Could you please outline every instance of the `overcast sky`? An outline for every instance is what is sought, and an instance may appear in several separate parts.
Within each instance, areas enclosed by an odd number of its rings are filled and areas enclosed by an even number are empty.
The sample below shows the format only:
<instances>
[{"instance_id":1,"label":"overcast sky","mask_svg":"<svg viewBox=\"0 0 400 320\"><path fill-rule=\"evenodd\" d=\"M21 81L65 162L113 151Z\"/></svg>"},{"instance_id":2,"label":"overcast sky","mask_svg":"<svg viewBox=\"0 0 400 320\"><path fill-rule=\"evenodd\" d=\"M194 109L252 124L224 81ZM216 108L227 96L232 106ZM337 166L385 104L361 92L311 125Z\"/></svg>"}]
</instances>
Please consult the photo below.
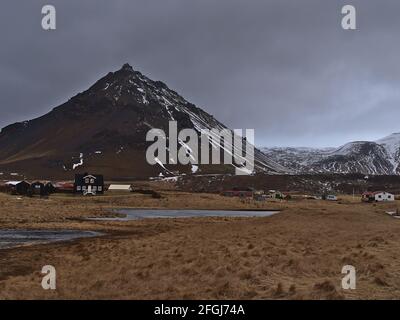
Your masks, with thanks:
<instances>
[{"instance_id":1,"label":"overcast sky","mask_svg":"<svg viewBox=\"0 0 400 320\"><path fill-rule=\"evenodd\" d=\"M373 140L400 130L400 1L396 0L130 0L52 0L44 1L2 0L0 14L0 126L42 115L92 84L107 73L119 69L125 61L154 80L162 80L170 87L232 128L255 128L257 145L274 146L338 146L351 140ZM46 4L54 4L57 10L57 30L48 32L41 29L41 7ZM341 28L341 6L352 3L357 9L357 31L346 31Z\"/></svg>"}]
</instances>

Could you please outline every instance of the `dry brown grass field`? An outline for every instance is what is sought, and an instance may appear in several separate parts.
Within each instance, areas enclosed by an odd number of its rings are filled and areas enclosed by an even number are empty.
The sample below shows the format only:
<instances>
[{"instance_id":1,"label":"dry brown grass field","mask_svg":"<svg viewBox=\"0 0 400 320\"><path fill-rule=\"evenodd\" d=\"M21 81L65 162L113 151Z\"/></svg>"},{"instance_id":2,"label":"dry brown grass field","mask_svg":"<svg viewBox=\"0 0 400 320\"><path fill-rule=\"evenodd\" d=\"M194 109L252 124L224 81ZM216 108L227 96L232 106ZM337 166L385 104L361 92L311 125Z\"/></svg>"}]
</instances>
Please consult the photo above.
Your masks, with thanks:
<instances>
[{"instance_id":1,"label":"dry brown grass field","mask_svg":"<svg viewBox=\"0 0 400 320\"><path fill-rule=\"evenodd\" d=\"M209 194L194 194L172 191L163 191L161 200L147 195L133 194L108 195L89 198L55 195L47 199L25 198L0 194L0 228L43 229L76 229L102 231L105 236L59 243L36 245L0 250L0 299L396 299L400 298L400 221L385 214L386 210L396 209L399 203L365 204L349 196L341 196L339 202L297 199L289 201L259 203ZM148 208L215 209L281 209L280 214L262 218L213 218L149 219L125 222L85 221L79 218L110 215L110 208ZM41 286L41 268L45 265L54 265L57 271L57 290L44 291ZM349 264L355 266L357 273L357 290L341 289L342 267Z\"/></svg>"}]
</instances>

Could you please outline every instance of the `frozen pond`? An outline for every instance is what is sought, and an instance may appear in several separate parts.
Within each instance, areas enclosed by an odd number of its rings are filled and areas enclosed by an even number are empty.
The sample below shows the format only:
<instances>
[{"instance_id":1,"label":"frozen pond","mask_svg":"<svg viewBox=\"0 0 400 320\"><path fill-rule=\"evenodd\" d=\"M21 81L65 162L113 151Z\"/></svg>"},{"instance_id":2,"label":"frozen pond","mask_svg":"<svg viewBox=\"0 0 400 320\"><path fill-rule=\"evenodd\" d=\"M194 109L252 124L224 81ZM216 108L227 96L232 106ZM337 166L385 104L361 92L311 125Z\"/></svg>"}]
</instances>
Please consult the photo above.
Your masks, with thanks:
<instances>
[{"instance_id":1,"label":"frozen pond","mask_svg":"<svg viewBox=\"0 0 400 320\"><path fill-rule=\"evenodd\" d=\"M126 217L118 218L92 218L89 220L104 221L125 221L141 219L148 218L180 218L203 217L267 217L272 215L278 213L278 211L240 211L212 210L174 210L152 209L118 209L113 211Z\"/></svg>"},{"instance_id":2,"label":"frozen pond","mask_svg":"<svg viewBox=\"0 0 400 320\"><path fill-rule=\"evenodd\" d=\"M92 237L102 235L99 233L90 231L68 230L0 230L0 249L11 248L31 244L36 244L54 242L74 240L74 239Z\"/></svg>"}]
</instances>

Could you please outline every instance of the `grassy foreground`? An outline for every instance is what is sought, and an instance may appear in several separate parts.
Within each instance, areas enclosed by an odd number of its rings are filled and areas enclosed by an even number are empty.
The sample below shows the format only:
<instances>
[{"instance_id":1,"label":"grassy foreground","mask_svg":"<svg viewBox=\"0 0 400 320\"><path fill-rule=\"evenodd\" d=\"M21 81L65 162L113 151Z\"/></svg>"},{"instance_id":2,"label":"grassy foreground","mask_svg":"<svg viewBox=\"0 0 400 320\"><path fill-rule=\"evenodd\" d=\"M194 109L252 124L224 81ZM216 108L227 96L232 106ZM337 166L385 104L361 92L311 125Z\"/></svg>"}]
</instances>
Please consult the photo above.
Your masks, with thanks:
<instances>
[{"instance_id":1,"label":"grassy foreground","mask_svg":"<svg viewBox=\"0 0 400 320\"><path fill-rule=\"evenodd\" d=\"M384 211L397 209L397 202L384 204L365 204L344 195L339 202L295 199L291 201L259 203L243 202L236 198L226 198L210 194L194 194L171 191L164 191L160 200L147 195L133 194L109 195L89 198L55 195L48 199L24 198L0 194L0 228L49 229L79 229L105 232L106 236L61 243L38 245L0 250L0 299L217 299L363 299L400 298L400 220L386 215ZM110 215L110 209L119 207L229 209L281 209L281 213L267 218L219 218L153 219L125 222L105 222L83 221L78 218ZM57 291L44 291L41 286L41 268L45 265L54 265L57 271ZM351 264L357 269L357 289L348 291L341 288L342 266Z\"/></svg>"}]
</instances>

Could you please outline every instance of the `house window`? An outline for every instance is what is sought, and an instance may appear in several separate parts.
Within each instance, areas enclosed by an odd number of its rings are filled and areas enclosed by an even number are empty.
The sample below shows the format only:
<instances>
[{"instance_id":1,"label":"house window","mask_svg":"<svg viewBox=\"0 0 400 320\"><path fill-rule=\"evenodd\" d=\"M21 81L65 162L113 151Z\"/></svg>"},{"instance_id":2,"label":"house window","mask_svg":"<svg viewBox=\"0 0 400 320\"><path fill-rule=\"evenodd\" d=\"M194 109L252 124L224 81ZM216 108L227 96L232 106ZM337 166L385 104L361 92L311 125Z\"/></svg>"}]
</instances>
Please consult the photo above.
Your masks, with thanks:
<instances>
[{"instance_id":1,"label":"house window","mask_svg":"<svg viewBox=\"0 0 400 320\"><path fill-rule=\"evenodd\" d=\"M102 186L98 186L98 191L102 191Z\"/></svg>"},{"instance_id":2,"label":"house window","mask_svg":"<svg viewBox=\"0 0 400 320\"><path fill-rule=\"evenodd\" d=\"M86 186L82 186L82 190L85 191L86 190Z\"/></svg>"},{"instance_id":3,"label":"house window","mask_svg":"<svg viewBox=\"0 0 400 320\"><path fill-rule=\"evenodd\" d=\"M94 183L94 179L92 177L90 180L91 185L92 184Z\"/></svg>"},{"instance_id":4,"label":"house window","mask_svg":"<svg viewBox=\"0 0 400 320\"><path fill-rule=\"evenodd\" d=\"M77 186L77 191L81 191L81 186Z\"/></svg>"},{"instance_id":5,"label":"house window","mask_svg":"<svg viewBox=\"0 0 400 320\"><path fill-rule=\"evenodd\" d=\"M86 184L88 184L90 180L88 179L90 178L86 178L85 181Z\"/></svg>"},{"instance_id":6,"label":"house window","mask_svg":"<svg viewBox=\"0 0 400 320\"><path fill-rule=\"evenodd\" d=\"M93 186L93 191L97 191L97 187L95 186Z\"/></svg>"}]
</instances>

